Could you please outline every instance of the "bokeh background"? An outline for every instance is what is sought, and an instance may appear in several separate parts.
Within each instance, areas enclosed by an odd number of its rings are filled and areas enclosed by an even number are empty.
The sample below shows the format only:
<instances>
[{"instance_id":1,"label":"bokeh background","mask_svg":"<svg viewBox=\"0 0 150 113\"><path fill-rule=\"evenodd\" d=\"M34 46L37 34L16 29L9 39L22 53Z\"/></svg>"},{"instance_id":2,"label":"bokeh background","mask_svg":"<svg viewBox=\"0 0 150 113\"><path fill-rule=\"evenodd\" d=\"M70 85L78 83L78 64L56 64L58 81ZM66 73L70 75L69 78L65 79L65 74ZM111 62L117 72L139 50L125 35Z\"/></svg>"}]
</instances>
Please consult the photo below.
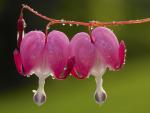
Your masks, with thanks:
<instances>
[{"instance_id":1,"label":"bokeh background","mask_svg":"<svg viewBox=\"0 0 150 113\"><path fill-rule=\"evenodd\" d=\"M84 21L96 20L103 21L116 21L121 20L140 19L150 17L150 0L42 0L28 0L24 1L18 0L0 0L0 72L0 113L143 113L141 112L150 113L150 41L150 23L146 23L142 24L132 25L114 26L110 27L116 34L119 40L125 40L127 47L127 58L125 67L121 71L117 72L107 72L104 76L104 87L108 95L107 101L101 106L97 105L94 101L93 95L95 90L95 82L93 76L85 80L78 80L73 77L68 77L66 80L62 81L53 80L50 78L47 79L45 88L47 95L47 101L44 105L39 107L34 104L32 100L33 95L31 91L37 88L38 79L34 75L29 78L24 77L19 75L14 64L13 57L13 51L16 47L16 37L17 29L16 25L22 3L25 3L31 6L38 11L43 14L57 19L62 19ZM44 30L45 26L47 22L35 16L29 12L25 10L25 18L27 25L26 32L36 29ZM70 38L78 32L83 31L87 31L87 28L81 26L77 27L75 26L69 27L68 25L64 26L60 25L55 25L50 30L56 29L65 32Z\"/></svg>"}]
</instances>

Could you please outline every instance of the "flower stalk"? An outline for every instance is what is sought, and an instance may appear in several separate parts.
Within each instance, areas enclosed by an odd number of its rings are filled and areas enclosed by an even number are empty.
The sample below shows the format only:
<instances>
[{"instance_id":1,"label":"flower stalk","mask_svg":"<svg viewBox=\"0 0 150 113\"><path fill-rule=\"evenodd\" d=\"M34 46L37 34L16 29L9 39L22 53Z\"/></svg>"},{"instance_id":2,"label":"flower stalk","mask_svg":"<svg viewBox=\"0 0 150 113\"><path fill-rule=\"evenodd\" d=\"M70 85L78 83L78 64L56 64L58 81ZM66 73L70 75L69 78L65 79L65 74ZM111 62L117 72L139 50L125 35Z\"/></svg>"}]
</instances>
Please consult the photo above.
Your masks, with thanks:
<instances>
[{"instance_id":1,"label":"flower stalk","mask_svg":"<svg viewBox=\"0 0 150 113\"><path fill-rule=\"evenodd\" d=\"M139 19L135 20L120 21L104 22L94 21L86 22L74 21L70 21L62 19L59 20L57 19L50 18L46 16L41 14L42 13L39 13L29 6L24 4L22 4L22 7L21 12L22 14L24 9L25 9L31 12L37 16L43 19L52 23L53 24L48 24L48 25L47 27L51 25L58 24L65 24L63 25L67 24L71 25L75 25L79 26L78 25L90 27L89 26L97 27L99 26L103 26L107 27L105 26L120 25L135 24L139 24L143 23L150 22L150 18Z\"/></svg>"}]
</instances>

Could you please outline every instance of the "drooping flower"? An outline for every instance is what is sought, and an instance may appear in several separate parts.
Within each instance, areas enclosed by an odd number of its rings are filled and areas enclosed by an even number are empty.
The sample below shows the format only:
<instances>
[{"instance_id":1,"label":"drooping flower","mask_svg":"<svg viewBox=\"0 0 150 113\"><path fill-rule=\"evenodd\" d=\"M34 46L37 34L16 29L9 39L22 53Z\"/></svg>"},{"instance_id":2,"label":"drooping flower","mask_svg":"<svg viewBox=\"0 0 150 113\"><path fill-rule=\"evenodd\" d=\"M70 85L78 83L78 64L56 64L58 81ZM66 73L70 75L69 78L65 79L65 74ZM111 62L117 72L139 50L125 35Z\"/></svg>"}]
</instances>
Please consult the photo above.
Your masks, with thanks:
<instances>
[{"instance_id":1,"label":"drooping flower","mask_svg":"<svg viewBox=\"0 0 150 113\"><path fill-rule=\"evenodd\" d=\"M50 75L51 75L55 78L61 80L61 79L65 79L68 75L68 73L70 73L67 67L68 66L69 68L70 62L68 62L69 50L69 40L67 36L63 33L59 31L54 30L50 32L47 37L46 37L44 33L40 31L32 31L28 33L26 33L24 37L17 43L20 43L19 49L15 49L14 54L14 58L17 69L19 73L25 76L35 74L39 79L39 86L37 90L38 91L34 90L35 95L34 93L33 99L36 104L41 105L46 101L46 95L44 89L45 79Z\"/></svg>"},{"instance_id":2,"label":"drooping flower","mask_svg":"<svg viewBox=\"0 0 150 113\"><path fill-rule=\"evenodd\" d=\"M103 83L102 77L108 67L111 70L119 70L125 62L125 50L126 50L124 42L122 40L119 45L118 40L115 35L110 29L103 27L98 27L93 30L90 35L84 32L78 33L73 37L70 43L68 38L65 34L61 32L56 30L52 31L47 35L40 31L32 31L24 35L23 34L24 25L24 21L21 16L18 21L18 48L14 50L14 58L17 69L19 73L25 76L35 74L39 79L39 86L37 90L33 90L34 94L33 99L36 104L41 105L46 101L46 95L44 89L45 79L50 75L57 79L62 80L66 78L70 73L78 79L83 79L88 77L92 74L95 78L97 87L96 86L95 96L96 102L100 104L106 100L107 96L105 91L102 86L102 81Z\"/></svg>"},{"instance_id":3,"label":"drooping flower","mask_svg":"<svg viewBox=\"0 0 150 113\"><path fill-rule=\"evenodd\" d=\"M82 32L75 35L71 41L70 46L71 53L70 57L74 59L74 64L72 72L71 71L72 75L79 79L87 78L89 75L93 75L95 77L97 88L96 86L95 97L96 102L100 104L104 102L106 100L107 96L105 91L102 86L102 81L103 83L102 76L105 72L105 71L108 67L111 70L118 70L121 68L125 61L125 45L123 41L119 42L121 43L119 44L118 40L113 32L109 29L105 27L96 27L92 32L90 36L86 33ZM91 40L92 37L92 42Z\"/></svg>"}]
</instances>

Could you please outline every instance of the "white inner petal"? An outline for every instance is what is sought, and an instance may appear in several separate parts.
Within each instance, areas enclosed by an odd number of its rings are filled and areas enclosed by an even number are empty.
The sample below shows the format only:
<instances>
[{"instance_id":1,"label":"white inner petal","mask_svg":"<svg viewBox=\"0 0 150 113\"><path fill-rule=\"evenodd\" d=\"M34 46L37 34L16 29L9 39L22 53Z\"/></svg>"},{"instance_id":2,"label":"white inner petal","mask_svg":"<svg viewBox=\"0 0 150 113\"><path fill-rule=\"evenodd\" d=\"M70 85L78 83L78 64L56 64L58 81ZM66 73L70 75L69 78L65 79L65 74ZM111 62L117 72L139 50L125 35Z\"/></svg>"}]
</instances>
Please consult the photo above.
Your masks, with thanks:
<instances>
[{"instance_id":1,"label":"white inner petal","mask_svg":"<svg viewBox=\"0 0 150 113\"><path fill-rule=\"evenodd\" d=\"M101 62L100 59L98 59L95 64L92 70L91 69L91 73L95 78L96 84L96 88L94 96L96 101L96 103L100 104L104 103L105 99L106 101L107 96L106 91L105 93L105 89L104 91L102 84L103 86L103 82L102 77L106 70L107 66L106 67L105 63Z\"/></svg>"}]
</instances>

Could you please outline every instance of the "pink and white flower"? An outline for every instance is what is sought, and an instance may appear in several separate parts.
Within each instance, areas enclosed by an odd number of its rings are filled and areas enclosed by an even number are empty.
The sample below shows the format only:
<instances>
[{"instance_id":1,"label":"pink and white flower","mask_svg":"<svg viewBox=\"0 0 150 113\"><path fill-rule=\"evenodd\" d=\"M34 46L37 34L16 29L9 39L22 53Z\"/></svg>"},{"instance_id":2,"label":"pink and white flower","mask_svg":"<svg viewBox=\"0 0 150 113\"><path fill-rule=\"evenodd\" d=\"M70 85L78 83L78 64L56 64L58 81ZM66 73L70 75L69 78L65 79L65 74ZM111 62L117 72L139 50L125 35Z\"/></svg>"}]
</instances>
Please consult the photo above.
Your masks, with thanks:
<instances>
[{"instance_id":1,"label":"pink and white flower","mask_svg":"<svg viewBox=\"0 0 150 113\"><path fill-rule=\"evenodd\" d=\"M97 103L103 103L106 99L107 96L105 91L102 86L102 81L103 83L102 76L107 68L114 71L119 70L123 65L125 61L125 45L123 41L119 42L121 43L119 44L118 40L113 32L109 29L105 27L98 27L94 29L90 35L86 34L88 33L81 32L75 35L71 41L70 45L71 51L71 57L74 58L74 66L72 71L72 75L79 79L81 79L89 77L91 75L93 75L95 78L97 86L95 93L95 98Z\"/></svg>"},{"instance_id":2,"label":"pink and white flower","mask_svg":"<svg viewBox=\"0 0 150 113\"><path fill-rule=\"evenodd\" d=\"M98 27L93 30L90 35L84 32L77 33L72 39L69 44L69 38L62 32L54 30L47 35L40 31L32 31L25 34L24 37L23 32L24 25L23 18L19 18L18 23L18 29L19 33L18 42L18 48L14 50L14 58L17 69L19 73L25 76L29 76L35 74L39 79L39 85L38 89L33 91L34 93L33 99L36 104L41 105L46 101L46 95L44 89L45 79L50 75L59 80L65 79L70 73L78 79L82 79L87 78L91 75L95 77L97 88L96 86L95 96L96 102L99 104L103 103L106 99L107 96L105 91L102 86L102 81L103 83L102 77L105 72L107 68L114 71L119 70L123 65L125 61L125 50L126 50L124 42L122 41L119 43L114 33L109 29L105 27Z\"/></svg>"},{"instance_id":3,"label":"pink and white flower","mask_svg":"<svg viewBox=\"0 0 150 113\"><path fill-rule=\"evenodd\" d=\"M19 49L15 49L14 53L14 57L15 63L19 73L25 76L35 74L39 79L39 86L37 90L36 92L35 90L34 98L33 98L36 104L37 103L39 105L43 104L45 102L46 98L46 96L44 90L45 79L50 75L51 75L55 78L60 79L64 79L68 76L67 67L69 52L69 40L65 34L59 31L54 30L49 33L47 37L46 37L44 33L40 31L32 31L26 34L25 35L22 40L20 44L20 48Z\"/></svg>"}]
</instances>

